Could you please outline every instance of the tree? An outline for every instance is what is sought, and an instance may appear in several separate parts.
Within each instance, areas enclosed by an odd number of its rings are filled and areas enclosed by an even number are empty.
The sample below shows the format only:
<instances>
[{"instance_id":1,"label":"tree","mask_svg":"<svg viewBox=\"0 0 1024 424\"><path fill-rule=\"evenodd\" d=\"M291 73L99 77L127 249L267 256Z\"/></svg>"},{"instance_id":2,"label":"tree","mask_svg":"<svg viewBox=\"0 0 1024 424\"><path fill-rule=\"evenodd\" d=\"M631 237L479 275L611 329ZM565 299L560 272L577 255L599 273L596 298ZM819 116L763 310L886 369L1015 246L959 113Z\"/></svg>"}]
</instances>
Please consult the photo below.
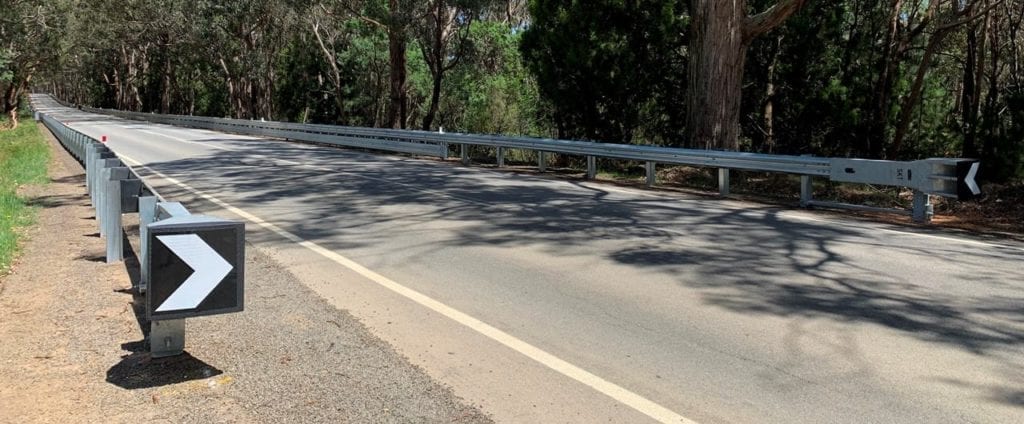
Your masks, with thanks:
<instances>
[{"instance_id":1,"label":"tree","mask_svg":"<svg viewBox=\"0 0 1024 424\"><path fill-rule=\"evenodd\" d=\"M343 43L341 47L345 47L347 32L335 25L325 22L328 19L338 20L339 14L328 9L323 3L319 3L307 13L307 17L318 46L323 55L323 59L329 67L328 77L333 87L333 93L337 109L336 117L339 122L344 121L346 112L345 101L347 96L345 91L346 81L341 71L338 50L339 43Z\"/></svg>"},{"instance_id":2,"label":"tree","mask_svg":"<svg viewBox=\"0 0 1024 424\"><path fill-rule=\"evenodd\" d=\"M746 0L729 1L705 0L690 0L691 21L690 26L688 84L686 103L687 115L686 125L687 145L698 148L736 150L739 146L739 119L742 82L747 49L752 40L778 26L803 6L806 0L782 0L759 14L748 16Z\"/></svg>"},{"instance_id":3,"label":"tree","mask_svg":"<svg viewBox=\"0 0 1024 424\"><path fill-rule=\"evenodd\" d=\"M27 90L36 74L41 68L54 61L57 56L57 45L62 33L59 16L63 13L64 3L56 1L39 4L25 0L3 0L0 4L0 97L0 106L3 114L9 117L11 127L18 126L18 109L22 96Z\"/></svg>"},{"instance_id":4,"label":"tree","mask_svg":"<svg viewBox=\"0 0 1024 424\"><path fill-rule=\"evenodd\" d=\"M678 122L672 115L681 90L678 75L683 66L682 45L685 25L683 1L643 0L628 2L612 0L585 2L569 0L530 2L531 23L523 34L521 48L528 67L536 78L543 97L551 103L559 137L570 137L612 142L632 142L638 133L651 132L651 139L676 140L662 123L666 121Z\"/></svg>"},{"instance_id":5,"label":"tree","mask_svg":"<svg viewBox=\"0 0 1024 424\"><path fill-rule=\"evenodd\" d=\"M418 25L417 39L432 78L430 104L421 126L423 130L430 130L432 126L439 109L443 81L445 74L458 64L463 58L470 27L475 20L475 14L485 6L486 1L476 0L430 0L423 24Z\"/></svg>"},{"instance_id":6,"label":"tree","mask_svg":"<svg viewBox=\"0 0 1024 424\"><path fill-rule=\"evenodd\" d=\"M891 149L894 153L901 151L911 123L913 112L919 103L925 78L935 56L948 35L962 26L988 15L989 10L994 8L1002 1L989 2L989 0L975 1L954 0L949 2L948 11L937 19L932 19L938 9L939 1L930 2L925 21L920 25L926 25L936 22L924 50L909 92L902 102L900 116L895 131ZM969 124L965 136L965 146L974 146L978 124L978 111L980 107L980 80L982 73L976 71L984 67L984 39L979 50L976 28L972 25L967 38L964 89L965 123ZM978 7L982 2L990 4L986 7ZM972 152L974 147L968 147Z\"/></svg>"},{"instance_id":7,"label":"tree","mask_svg":"<svg viewBox=\"0 0 1024 424\"><path fill-rule=\"evenodd\" d=\"M414 21L422 6L421 2L414 0L387 0L386 6L379 1L365 0L342 0L353 15L386 31L388 40L389 65L390 69L389 76L390 88L387 112L386 125L391 128L406 128L409 112L407 54L410 26Z\"/></svg>"}]
</instances>

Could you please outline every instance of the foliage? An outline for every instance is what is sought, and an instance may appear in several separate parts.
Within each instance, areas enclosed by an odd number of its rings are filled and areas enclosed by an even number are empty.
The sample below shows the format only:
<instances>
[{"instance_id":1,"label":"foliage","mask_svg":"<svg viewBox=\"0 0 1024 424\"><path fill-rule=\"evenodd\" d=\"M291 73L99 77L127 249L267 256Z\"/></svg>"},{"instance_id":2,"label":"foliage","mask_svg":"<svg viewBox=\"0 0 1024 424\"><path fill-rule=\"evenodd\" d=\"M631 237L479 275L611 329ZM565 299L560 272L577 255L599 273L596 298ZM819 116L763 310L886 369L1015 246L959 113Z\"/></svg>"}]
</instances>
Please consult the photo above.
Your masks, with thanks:
<instances>
[{"instance_id":1,"label":"foliage","mask_svg":"<svg viewBox=\"0 0 1024 424\"><path fill-rule=\"evenodd\" d=\"M32 210L26 206L24 199L17 195L16 189L23 184L45 182L46 170L49 154L49 149L36 125L21 125L14 130L0 131L0 271L6 270L17 248L19 229L30 223L32 218Z\"/></svg>"},{"instance_id":2,"label":"foliage","mask_svg":"<svg viewBox=\"0 0 1024 424\"><path fill-rule=\"evenodd\" d=\"M330 0L261 0L255 1L115 0L103 2L48 1L39 16L22 0L3 0L18 5L0 13L0 21L17 42L0 47L0 82L21 77L25 57L41 60L34 86L74 102L144 111L246 117L363 126L392 126L396 107L401 107L401 127L468 132L518 134L672 146L686 145L687 98L702 94L688 91L692 1L676 0ZM798 2L804 7L771 30L748 40L742 75L738 146L747 151L902 159L943 156L981 157L988 180L1022 178L1024 134L1024 0L957 0L911 1L838 0ZM748 0L729 3L746 7L746 15L755 16L789 0ZM23 53L53 51L53 56ZM53 49L34 49L36 42Z\"/></svg>"},{"instance_id":3,"label":"foliage","mask_svg":"<svg viewBox=\"0 0 1024 424\"><path fill-rule=\"evenodd\" d=\"M685 5L681 1L647 0L625 2L617 0L586 1L564 0L543 0L530 2L530 12L533 20L522 37L522 51L530 69L537 78L541 93L552 103L554 119L562 136L612 142L632 142L636 135L645 131L662 140L651 140L671 143L672 136L655 130L666 120L679 121L673 112L678 112L682 84L679 78L685 62L681 52L685 21L680 18Z\"/></svg>"}]
</instances>

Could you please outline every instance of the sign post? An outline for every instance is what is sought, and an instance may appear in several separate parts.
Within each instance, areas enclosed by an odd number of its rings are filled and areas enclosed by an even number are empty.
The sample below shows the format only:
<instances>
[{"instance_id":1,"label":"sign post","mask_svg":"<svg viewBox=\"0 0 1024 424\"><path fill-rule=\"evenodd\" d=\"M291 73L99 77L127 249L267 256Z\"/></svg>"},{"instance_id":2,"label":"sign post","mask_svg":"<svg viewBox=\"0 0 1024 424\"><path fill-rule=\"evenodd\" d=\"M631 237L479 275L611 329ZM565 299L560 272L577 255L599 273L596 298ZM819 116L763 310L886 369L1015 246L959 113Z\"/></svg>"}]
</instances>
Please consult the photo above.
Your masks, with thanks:
<instances>
[{"instance_id":1,"label":"sign post","mask_svg":"<svg viewBox=\"0 0 1024 424\"><path fill-rule=\"evenodd\" d=\"M146 310L151 322L150 346L153 357L173 356L182 353L184 346L184 318L238 312L244 310L244 223L199 215L179 215L146 225L146 250L143 267L147 267Z\"/></svg>"}]
</instances>

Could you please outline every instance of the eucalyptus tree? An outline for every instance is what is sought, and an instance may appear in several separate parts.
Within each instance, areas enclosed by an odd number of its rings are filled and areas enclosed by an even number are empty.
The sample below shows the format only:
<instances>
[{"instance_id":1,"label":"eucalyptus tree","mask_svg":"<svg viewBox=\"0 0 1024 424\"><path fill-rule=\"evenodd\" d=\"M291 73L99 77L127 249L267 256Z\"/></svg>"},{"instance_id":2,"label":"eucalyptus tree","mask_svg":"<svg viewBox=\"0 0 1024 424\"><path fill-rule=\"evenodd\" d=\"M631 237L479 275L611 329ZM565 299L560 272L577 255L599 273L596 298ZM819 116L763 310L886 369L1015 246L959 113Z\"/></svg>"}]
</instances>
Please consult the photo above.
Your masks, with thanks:
<instances>
[{"instance_id":1,"label":"eucalyptus tree","mask_svg":"<svg viewBox=\"0 0 1024 424\"><path fill-rule=\"evenodd\" d=\"M629 143L652 122L663 120L678 122L672 114L682 94L680 74L685 66L682 48L686 22L684 0L643 0L628 2L609 0L583 2L572 0L530 1L530 23L523 33L521 47L526 64L536 78L540 91L553 108L553 117L559 137L585 138L590 140ZM669 130L662 129L648 138L671 134Z\"/></svg>"},{"instance_id":2,"label":"eucalyptus tree","mask_svg":"<svg viewBox=\"0 0 1024 424\"><path fill-rule=\"evenodd\" d=\"M416 27L417 41L431 76L431 92L429 106L421 126L424 131L431 129L439 109L443 80L446 73L459 64L465 55L471 26L492 0L429 0L426 12Z\"/></svg>"},{"instance_id":3,"label":"eucalyptus tree","mask_svg":"<svg viewBox=\"0 0 1024 424\"><path fill-rule=\"evenodd\" d=\"M780 0L762 12L750 15L746 0L729 1L709 0L690 0L690 9L688 87L686 101L686 143L693 147L733 150L739 149L739 122L744 66L748 46L756 38L780 25L790 16L801 8L808 0Z\"/></svg>"},{"instance_id":4,"label":"eucalyptus tree","mask_svg":"<svg viewBox=\"0 0 1024 424\"><path fill-rule=\"evenodd\" d=\"M17 126L18 107L22 96L32 83L33 79L40 70L57 59L59 43L63 32L63 16L67 5L64 1L39 2L24 0L0 0L0 97L0 106L4 115L9 117L11 126Z\"/></svg>"}]
</instances>

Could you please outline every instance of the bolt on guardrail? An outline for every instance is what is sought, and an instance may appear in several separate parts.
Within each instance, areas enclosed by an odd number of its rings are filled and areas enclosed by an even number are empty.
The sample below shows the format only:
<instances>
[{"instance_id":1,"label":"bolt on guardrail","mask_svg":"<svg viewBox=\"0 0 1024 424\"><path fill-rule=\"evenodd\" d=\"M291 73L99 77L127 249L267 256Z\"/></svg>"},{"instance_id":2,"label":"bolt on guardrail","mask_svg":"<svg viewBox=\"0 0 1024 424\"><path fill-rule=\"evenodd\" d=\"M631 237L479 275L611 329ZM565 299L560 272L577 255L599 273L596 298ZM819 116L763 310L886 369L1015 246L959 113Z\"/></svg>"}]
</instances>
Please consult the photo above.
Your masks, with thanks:
<instances>
[{"instance_id":1,"label":"bolt on guardrail","mask_svg":"<svg viewBox=\"0 0 1024 424\"><path fill-rule=\"evenodd\" d=\"M157 357L179 355L185 350L185 318L242 311L244 296L244 246L245 228L242 222L191 214L179 203L165 201L155 190L140 179L133 169L125 164L109 146L73 129L42 112L35 110L35 115L56 137L69 153L84 165L86 173L86 187L95 210L99 231L106 243L106 263L115 263L123 260L124 244L123 213L139 213L140 227L140 278L134 290L145 297L147 317L151 325L148 337L151 355Z\"/></svg>"}]
</instances>

